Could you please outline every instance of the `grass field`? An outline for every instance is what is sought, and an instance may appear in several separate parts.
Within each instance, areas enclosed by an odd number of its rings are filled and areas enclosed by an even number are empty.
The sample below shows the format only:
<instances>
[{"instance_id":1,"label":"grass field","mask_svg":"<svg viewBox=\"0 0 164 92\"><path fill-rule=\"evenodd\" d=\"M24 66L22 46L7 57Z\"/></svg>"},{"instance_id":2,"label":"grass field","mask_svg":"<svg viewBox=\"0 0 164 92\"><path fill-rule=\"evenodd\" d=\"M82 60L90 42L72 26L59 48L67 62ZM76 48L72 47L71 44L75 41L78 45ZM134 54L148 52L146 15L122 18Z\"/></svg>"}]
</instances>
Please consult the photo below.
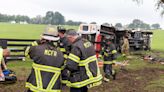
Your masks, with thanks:
<instances>
[{"instance_id":1,"label":"grass field","mask_svg":"<svg viewBox=\"0 0 164 92\"><path fill-rule=\"evenodd\" d=\"M88 92L163 92L164 88L164 66L160 64L152 64L145 61L144 62L142 58L143 57L134 55L133 58L129 59L124 58L121 60L129 60L129 66L127 66L122 70L117 70L119 71L118 75L117 80L111 81L108 85L107 83L103 83L100 87L90 89L90 91ZM26 25L14 24L0 23L0 38L13 38L24 39L22 38L31 39L39 39L40 34L41 34L46 26L47 25L36 25L30 24ZM31 60L28 59L24 62L17 61L8 63L8 67L16 72L18 79L17 83L10 85L1 85L0 83L0 92L24 92L25 88L24 89L25 83L25 82L31 70L31 64L32 64ZM163 44L164 38L164 31L162 31L156 30L158 31L154 31L153 30L154 34L152 42L152 49L156 51L152 52L141 52L148 55L149 53L154 56L163 56L164 54L164 42ZM68 29L70 28L77 29L78 29L78 26L64 26ZM69 92L67 87L63 92Z\"/></svg>"},{"instance_id":2,"label":"grass field","mask_svg":"<svg viewBox=\"0 0 164 92\"><path fill-rule=\"evenodd\" d=\"M159 50L163 50L164 52L164 31L158 30L153 31L154 34L153 35L152 45L152 49Z\"/></svg>"},{"instance_id":3,"label":"grass field","mask_svg":"<svg viewBox=\"0 0 164 92\"><path fill-rule=\"evenodd\" d=\"M22 24L12 24L4 23L0 23L0 38L13 38L24 39L22 38L27 39L39 39L39 38L41 34L47 26L48 25L43 25L27 24L28 25ZM78 29L78 26L66 26L68 25L64 26L66 29Z\"/></svg>"},{"instance_id":4,"label":"grass field","mask_svg":"<svg viewBox=\"0 0 164 92\"><path fill-rule=\"evenodd\" d=\"M29 39L39 39L40 36L44 29L45 29L46 25L39 25L31 24L25 25L27 24L12 24L4 23L0 23L0 38L13 38L24 39L22 38ZM159 50L163 50L164 52L164 42L163 44L164 38L164 31L158 30L153 31L154 34L153 35L152 45L152 49ZM78 26L63 26L67 29L78 29Z\"/></svg>"}]
</instances>

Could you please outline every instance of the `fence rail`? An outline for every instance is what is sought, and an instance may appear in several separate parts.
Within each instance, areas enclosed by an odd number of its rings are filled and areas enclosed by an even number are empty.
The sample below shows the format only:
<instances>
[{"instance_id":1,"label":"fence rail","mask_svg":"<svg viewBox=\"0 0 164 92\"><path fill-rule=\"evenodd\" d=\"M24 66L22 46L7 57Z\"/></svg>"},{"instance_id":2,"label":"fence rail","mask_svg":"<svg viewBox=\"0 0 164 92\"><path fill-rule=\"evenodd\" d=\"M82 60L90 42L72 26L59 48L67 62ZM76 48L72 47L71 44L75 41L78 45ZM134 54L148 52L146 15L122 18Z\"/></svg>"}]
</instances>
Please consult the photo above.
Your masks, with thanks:
<instances>
[{"instance_id":1,"label":"fence rail","mask_svg":"<svg viewBox=\"0 0 164 92\"><path fill-rule=\"evenodd\" d=\"M36 40L38 39L10 39L0 38L0 46L4 49L8 48L10 51L11 53L12 54L6 57L5 56L5 60L8 61L6 62L11 61L19 60L24 61L25 60L25 56L23 52L24 52L24 48L27 46L32 45L29 43L31 43ZM19 43L16 43L17 42Z\"/></svg>"}]
</instances>

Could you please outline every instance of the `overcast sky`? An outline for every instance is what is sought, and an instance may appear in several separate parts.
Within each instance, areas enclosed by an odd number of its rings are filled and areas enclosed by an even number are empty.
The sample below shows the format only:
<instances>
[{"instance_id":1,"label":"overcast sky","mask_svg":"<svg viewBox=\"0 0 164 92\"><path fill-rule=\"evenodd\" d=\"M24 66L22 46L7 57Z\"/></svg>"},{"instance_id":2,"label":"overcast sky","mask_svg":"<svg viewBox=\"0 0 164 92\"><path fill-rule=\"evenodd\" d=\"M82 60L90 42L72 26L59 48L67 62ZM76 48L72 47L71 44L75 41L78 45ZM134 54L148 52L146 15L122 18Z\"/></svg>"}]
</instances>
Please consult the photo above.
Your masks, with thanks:
<instances>
[{"instance_id":1,"label":"overcast sky","mask_svg":"<svg viewBox=\"0 0 164 92\"><path fill-rule=\"evenodd\" d=\"M164 16L163 19L160 15L160 11L156 11L155 4L157 0L143 0L143 2L139 5L131 0L0 0L0 13L5 14L16 15L18 14L23 15L27 15L30 17L34 17L38 15L46 16L45 15L47 11L58 11L64 15L66 20L82 21L87 22L89 23L94 21L98 23L102 23L106 22L114 24L118 22L125 24L129 24L134 19L138 19L142 20L147 23L151 24L154 23L159 23L164 29Z\"/></svg>"}]
</instances>

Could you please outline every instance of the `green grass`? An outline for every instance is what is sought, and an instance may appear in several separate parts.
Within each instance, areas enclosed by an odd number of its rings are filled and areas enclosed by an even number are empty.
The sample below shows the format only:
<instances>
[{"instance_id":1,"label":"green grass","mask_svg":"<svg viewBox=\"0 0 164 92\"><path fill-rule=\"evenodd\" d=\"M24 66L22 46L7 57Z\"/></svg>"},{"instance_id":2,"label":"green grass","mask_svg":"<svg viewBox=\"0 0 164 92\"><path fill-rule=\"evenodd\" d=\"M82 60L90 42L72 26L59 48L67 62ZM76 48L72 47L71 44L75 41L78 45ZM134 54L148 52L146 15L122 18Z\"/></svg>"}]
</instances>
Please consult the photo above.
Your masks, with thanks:
<instances>
[{"instance_id":1,"label":"green grass","mask_svg":"<svg viewBox=\"0 0 164 92\"><path fill-rule=\"evenodd\" d=\"M11 24L1 23L0 26L0 33L1 31L0 37L3 38L17 38L22 39L20 38L25 39L38 39L40 35L43 31L46 26L44 25L36 25L28 24L29 25L20 24L22 25L18 24Z\"/></svg>"},{"instance_id":2,"label":"green grass","mask_svg":"<svg viewBox=\"0 0 164 92\"><path fill-rule=\"evenodd\" d=\"M4 23L0 23L0 31L1 35L0 33L0 38L10 38L25 39L39 39L40 36L42 32L43 32L47 25L43 25L29 24L12 24ZM78 29L78 26L69 26L65 25L64 27L67 29Z\"/></svg>"},{"instance_id":3,"label":"green grass","mask_svg":"<svg viewBox=\"0 0 164 92\"><path fill-rule=\"evenodd\" d=\"M129 61L129 66L128 64L127 69L134 70L139 70L145 68L146 64L146 63L141 60L135 59L137 60L133 60Z\"/></svg>"},{"instance_id":4,"label":"green grass","mask_svg":"<svg viewBox=\"0 0 164 92\"><path fill-rule=\"evenodd\" d=\"M19 61L17 62L9 62L7 66L12 68L13 67L18 67L23 68L21 67L26 67L30 68L32 64L31 60L26 60L26 62L22 62L24 61L20 62Z\"/></svg>"},{"instance_id":5,"label":"green grass","mask_svg":"<svg viewBox=\"0 0 164 92\"><path fill-rule=\"evenodd\" d=\"M153 80L148 83L148 85L143 89L146 90L149 92L156 92L156 90L158 90L162 92L162 89L164 89L164 75L162 75L158 78L160 79Z\"/></svg>"},{"instance_id":6,"label":"green grass","mask_svg":"<svg viewBox=\"0 0 164 92\"><path fill-rule=\"evenodd\" d=\"M22 61L23 62L19 61L16 61L7 63L7 67L12 70L15 71L16 75L20 78L24 78L26 81L26 79L30 72L32 67L32 63L31 60L28 60L24 62Z\"/></svg>"},{"instance_id":7,"label":"green grass","mask_svg":"<svg viewBox=\"0 0 164 92\"><path fill-rule=\"evenodd\" d=\"M152 47L152 49L162 51L160 50L164 51L164 31L158 30L154 30L153 33Z\"/></svg>"}]
</instances>

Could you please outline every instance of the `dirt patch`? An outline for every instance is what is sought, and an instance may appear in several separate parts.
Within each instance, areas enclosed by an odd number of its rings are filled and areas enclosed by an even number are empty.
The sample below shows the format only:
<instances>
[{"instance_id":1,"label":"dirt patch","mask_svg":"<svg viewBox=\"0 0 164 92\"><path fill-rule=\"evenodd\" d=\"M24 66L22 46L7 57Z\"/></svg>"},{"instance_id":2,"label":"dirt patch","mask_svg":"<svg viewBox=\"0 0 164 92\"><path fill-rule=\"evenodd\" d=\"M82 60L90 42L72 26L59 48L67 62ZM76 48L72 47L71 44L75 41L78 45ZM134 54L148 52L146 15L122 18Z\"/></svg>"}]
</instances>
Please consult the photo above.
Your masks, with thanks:
<instances>
[{"instance_id":1,"label":"dirt patch","mask_svg":"<svg viewBox=\"0 0 164 92\"><path fill-rule=\"evenodd\" d=\"M158 79L160 75L163 71L158 69L151 69L145 68L145 69L134 71L126 71L124 70L119 72L117 76L117 80L113 80L109 83L104 83L99 87L91 89L90 92L149 92L145 90L144 91L144 87L149 83L149 81L155 80L153 79ZM164 88L163 89L164 91Z\"/></svg>"},{"instance_id":2,"label":"dirt patch","mask_svg":"<svg viewBox=\"0 0 164 92\"><path fill-rule=\"evenodd\" d=\"M118 74L117 75L117 79L115 80L111 80L111 82L107 83L103 82L103 84L101 86L89 89L89 92L149 92L145 90L144 91L144 87L151 81L155 79L158 79L161 74L164 74L164 70L157 69L151 68L143 68L145 69L135 71L125 70L120 70ZM8 85L4 85L0 84L0 92L24 92L25 90L24 85L25 87L25 82L27 77L25 76L19 76L18 79L17 83ZM65 90L62 92L69 92L69 89L66 87L62 89ZM161 91L156 91L159 92L163 92ZM164 88L163 89L164 91Z\"/></svg>"}]
</instances>

